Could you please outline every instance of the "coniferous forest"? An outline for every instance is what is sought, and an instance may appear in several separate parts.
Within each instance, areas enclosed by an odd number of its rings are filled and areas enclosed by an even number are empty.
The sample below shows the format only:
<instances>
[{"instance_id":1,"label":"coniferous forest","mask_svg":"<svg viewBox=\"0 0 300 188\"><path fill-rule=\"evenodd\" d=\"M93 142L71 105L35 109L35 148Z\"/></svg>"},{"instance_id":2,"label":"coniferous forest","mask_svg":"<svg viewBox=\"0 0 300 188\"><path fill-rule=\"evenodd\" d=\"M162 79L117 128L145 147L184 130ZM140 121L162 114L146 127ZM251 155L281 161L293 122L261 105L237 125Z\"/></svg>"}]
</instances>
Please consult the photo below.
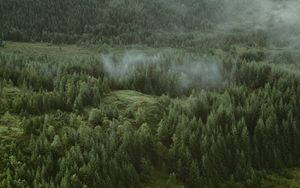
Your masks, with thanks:
<instances>
[{"instance_id":1,"label":"coniferous forest","mask_svg":"<svg viewBox=\"0 0 300 188\"><path fill-rule=\"evenodd\" d=\"M7 188L206 188L271 188L300 187L300 3L295 0L93 0L0 0L0 187Z\"/></svg>"}]
</instances>

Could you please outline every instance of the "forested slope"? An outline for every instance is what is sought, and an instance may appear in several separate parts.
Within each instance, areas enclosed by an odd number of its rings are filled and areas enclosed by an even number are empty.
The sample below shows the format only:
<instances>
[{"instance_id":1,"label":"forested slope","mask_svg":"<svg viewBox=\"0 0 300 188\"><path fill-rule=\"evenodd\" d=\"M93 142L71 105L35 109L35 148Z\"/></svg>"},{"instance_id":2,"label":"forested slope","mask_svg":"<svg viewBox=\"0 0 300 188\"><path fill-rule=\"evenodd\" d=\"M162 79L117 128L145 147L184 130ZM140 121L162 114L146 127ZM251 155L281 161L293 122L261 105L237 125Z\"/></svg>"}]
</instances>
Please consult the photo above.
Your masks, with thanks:
<instances>
[{"instance_id":1,"label":"forested slope","mask_svg":"<svg viewBox=\"0 0 300 188\"><path fill-rule=\"evenodd\" d=\"M94 42L119 43L146 43L153 44L158 37L162 38L166 36L165 32L190 31L196 29L206 30L212 27L213 23L218 21L216 11L223 5L213 1L207 0L203 1L187 0L189 1L175 0L170 0L166 1L158 0L149 1L143 0L138 1L134 0L115 0L111 1L103 0L58 0L54 1L46 0L16 0L6 1L2 0L0 3L0 21L1 29L5 39L9 40L26 41L43 41L59 43L74 43L80 40L88 40Z\"/></svg>"},{"instance_id":2,"label":"forested slope","mask_svg":"<svg viewBox=\"0 0 300 188\"><path fill-rule=\"evenodd\" d=\"M0 0L0 187L27 188L53 188L122 187L126 188L153 187L209 187L240 188L299 187L300 131L300 39L299 3L295 0L151 0Z\"/></svg>"},{"instance_id":3,"label":"forested slope","mask_svg":"<svg viewBox=\"0 0 300 188\"><path fill-rule=\"evenodd\" d=\"M13 138L14 142L2 142L1 176L1 187L143 187L151 180L155 171L160 171L169 174L169 185L182 183L188 187L197 187L202 184L210 187L233 186L260 187L267 171L298 165L300 155L299 144L299 97L300 91L299 74L289 70L282 70L275 65L263 63L250 62L233 55L219 65L220 71L216 72L209 68L216 57L210 60L197 53L190 53L167 50L159 55L151 53L127 62L136 62L121 79L112 74L112 69L108 69L106 62L109 58L104 55L91 55L83 54L77 57L53 55L25 55L22 50L14 51L9 42L7 50L0 55L1 73L0 109L1 113L1 138ZM201 79L186 70L181 69L181 63L188 67L191 62L185 59L192 59L205 67L209 74L220 74L223 82L215 86L213 81L198 83ZM134 55L125 52L110 56L114 68L124 68L118 66ZM186 78L183 74L188 74L191 80L187 86L178 83L186 83ZM50 54L56 47L37 46L36 48L47 48ZM203 64L204 59L211 62L207 65ZM128 90L142 91L148 95Z\"/></svg>"}]
</instances>

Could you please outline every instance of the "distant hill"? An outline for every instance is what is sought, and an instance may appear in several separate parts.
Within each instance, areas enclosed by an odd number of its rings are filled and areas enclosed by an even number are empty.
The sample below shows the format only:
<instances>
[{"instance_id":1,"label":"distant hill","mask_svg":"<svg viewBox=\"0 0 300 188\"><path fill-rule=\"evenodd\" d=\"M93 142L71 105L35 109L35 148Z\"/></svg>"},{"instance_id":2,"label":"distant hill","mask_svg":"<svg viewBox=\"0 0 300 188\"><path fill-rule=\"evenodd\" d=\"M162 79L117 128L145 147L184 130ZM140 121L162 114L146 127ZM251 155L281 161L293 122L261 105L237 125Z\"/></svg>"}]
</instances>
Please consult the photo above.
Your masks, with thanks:
<instances>
[{"instance_id":1,"label":"distant hill","mask_svg":"<svg viewBox=\"0 0 300 188\"><path fill-rule=\"evenodd\" d=\"M144 0L114 0L110 1L106 0L8 0L0 0L0 23L5 39L17 41L45 41L59 43L74 43L80 40L90 40L110 43L112 39L116 43L132 43L147 42L157 35L158 32L166 32L198 30L206 30L212 27L218 19L218 14L222 4L219 0L212 1L208 0L203 0L199 1L195 0L154 0L150 1Z\"/></svg>"}]
</instances>

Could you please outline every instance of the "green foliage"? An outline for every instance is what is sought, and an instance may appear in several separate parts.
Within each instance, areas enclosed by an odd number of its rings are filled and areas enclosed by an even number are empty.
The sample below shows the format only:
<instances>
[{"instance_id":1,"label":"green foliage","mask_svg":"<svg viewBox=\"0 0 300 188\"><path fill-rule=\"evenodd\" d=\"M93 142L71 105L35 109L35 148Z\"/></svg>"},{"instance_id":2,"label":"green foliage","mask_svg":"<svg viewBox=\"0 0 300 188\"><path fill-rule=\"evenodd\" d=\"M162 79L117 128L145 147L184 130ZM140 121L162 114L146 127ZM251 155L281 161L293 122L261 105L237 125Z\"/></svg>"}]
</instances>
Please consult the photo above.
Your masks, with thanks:
<instances>
[{"instance_id":1,"label":"green foliage","mask_svg":"<svg viewBox=\"0 0 300 188\"><path fill-rule=\"evenodd\" d=\"M0 17L6 19L1 19L0 24L3 30L5 39L17 41L45 41L55 43L74 43L78 41L88 41L96 43L100 42L122 44L142 43L154 44L159 42L157 33L166 36L163 31L170 31L179 29L190 30L194 29L205 30L210 29L220 16L217 14L222 6L222 2L205 0L197 1L193 0L183 1L179 0L161 1L155 0L150 3L145 0L140 1L130 0L129 1L121 0L110 1L104 0L89 0L88 2L81 0L72 1L68 0L57 1L55 2L32 0L29 2L22 0L18 1L4 1L0 3ZM182 7L191 10L186 13L179 11Z\"/></svg>"},{"instance_id":2,"label":"green foliage","mask_svg":"<svg viewBox=\"0 0 300 188\"><path fill-rule=\"evenodd\" d=\"M216 0L1 0L0 5L0 145L0 187L16 188L33 187L93 188L100 187L108 188L173 187L210 188L221 187L254 188L282 186L297 186L300 177L297 169L287 174L274 172L299 165L300 153L300 101L299 52L290 48L280 49L286 45L284 39L269 39L269 31L273 26L254 25L251 29L226 27L222 22L227 20L228 1ZM295 39L297 31L295 26L293 33ZM271 31L273 38L277 32ZM274 49L268 48L270 42ZM23 43L13 41L32 42Z\"/></svg>"},{"instance_id":3,"label":"green foliage","mask_svg":"<svg viewBox=\"0 0 300 188\"><path fill-rule=\"evenodd\" d=\"M0 39L0 48L2 48L6 45L5 44L3 40L1 36Z\"/></svg>"},{"instance_id":4,"label":"green foliage","mask_svg":"<svg viewBox=\"0 0 300 188\"><path fill-rule=\"evenodd\" d=\"M148 66L140 65L131 75L118 81L105 70L103 60L97 57L76 57L72 58L52 56L34 55L26 57L21 53L0 53L0 154L0 186L5 187L133 187L155 186L172 187L176 184L188 187L263 187L267 170L274 170L297 165L300 157L299 107L300 83L299 76L293 71L281 69L265 63L249 62L238 57L228 60L228 67L222 70L222 75L225 80L222 86L215 88L206 87L196 84L184 89L178 86L177 75L168 71L172 66L184 64L184 58L188 58L198 60L197 55L176 55L172 53L162 54L161 64Z\"/></svg>"},{"instance_id":5,"label":"green foliage","mask_svg":"<svg viewBox=\"0 0 300 188\"><path fill-rule=\"evenodd\" d=\"M96 109L92 109L89 114L88 121L91 125L95 126L96 125L101 125L103 120L102 120L104 115L103 114L101 110Z\"/></svg>"}]
</instances>

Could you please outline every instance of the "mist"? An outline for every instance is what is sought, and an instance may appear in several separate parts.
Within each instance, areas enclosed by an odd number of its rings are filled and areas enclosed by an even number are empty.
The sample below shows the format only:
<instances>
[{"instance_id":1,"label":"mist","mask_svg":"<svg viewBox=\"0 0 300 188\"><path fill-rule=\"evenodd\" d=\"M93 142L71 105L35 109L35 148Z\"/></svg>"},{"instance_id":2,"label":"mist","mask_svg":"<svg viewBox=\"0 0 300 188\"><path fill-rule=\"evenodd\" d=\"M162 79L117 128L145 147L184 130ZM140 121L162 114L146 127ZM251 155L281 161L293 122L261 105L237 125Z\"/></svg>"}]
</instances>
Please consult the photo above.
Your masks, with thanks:
<instances>
[{"instance_id":1,"label":"mist","mask_svg":"<svg viewBox=\"0 0 300 188\"><path fill-rule=\"evenodd\" d=\"M222 69L223 69L221 60L214 58L198 58L196 59L187 57L178 59L174 61L169 61L168 56L160 54L155 54L149 55L142 53L131 52L127 52L122 55L118 57L112 54L102 54L102 60L105 72L115 81L120 82L130 79L134 77L137 71L146 70L153 67L155 71L157 71L159 76L164 76L159 73L168 75L171 77L176 77L177 79L176 86L183 90L193 88L218 88L224 85L224 79L222 73ZM145 74L144 77L148 77Z\"/></svg>"},{"instance_id":2,"label":"mist","mask_svg":"<svg viewBox=\"0 0 300 188\"><path fill-rule=\"evenodd\" d=\"M209 59L211 60L202 60L191 62L186 63L182 65L173 65L172 67L173 71L179 74L180 76L180 84L182 88L199 87L205 87L216 88L220 86L223 81L222 73L222 68L221 64L218 60L214 59Z\"/></svg>"},{"instance_id":3,"label":"mist","mask_svg":"<svg viewBox=\"0 0 300 188\"><path fill-rule=\"evenodd\" d=\"M268 41L269 45L285 46L295 48L300 48L300 42L299 38L300 34L300 2L296 0L228 0L224 0L224 20L216 27L220 30L225 32L229 32L235 29L239 29L248 32L260 30L265 32L268 37Z\"/></svg>"},{"instance_id":4,"label":"mist","mask_svg":"<svg viewBox=\"0 0 300 188\"><path fill-rule=\"evenodd\" d=\"M116 55L110 54L105 54L101 55L102 60L104 68L104 69L108 74L111 77L115 80L122 80L132 76L135 70L138 65L143 65L148 64L146 65L157 64L159 61L160 57L159 55L149 56L145 55L147 54L141 53L127 52L119 57L114 56Z\"/></svg>"}]
</instances>

